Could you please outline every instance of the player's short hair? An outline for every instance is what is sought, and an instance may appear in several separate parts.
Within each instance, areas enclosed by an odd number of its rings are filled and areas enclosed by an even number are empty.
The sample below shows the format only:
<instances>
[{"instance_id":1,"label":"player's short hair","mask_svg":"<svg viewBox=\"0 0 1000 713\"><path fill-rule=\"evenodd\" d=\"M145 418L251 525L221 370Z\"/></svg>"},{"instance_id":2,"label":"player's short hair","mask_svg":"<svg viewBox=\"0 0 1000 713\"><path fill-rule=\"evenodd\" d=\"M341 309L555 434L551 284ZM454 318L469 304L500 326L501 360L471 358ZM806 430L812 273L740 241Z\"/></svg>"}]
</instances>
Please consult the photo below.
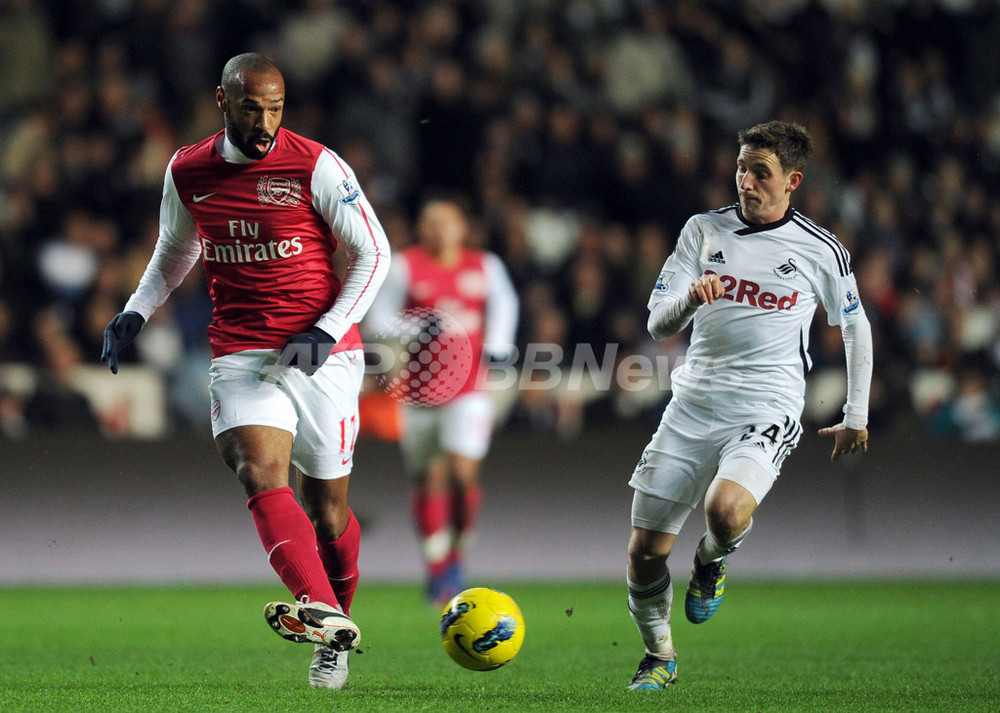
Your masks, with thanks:
<instances>
[{"instance_id":1,"label":"player's short hair","mask_svg":"<svg viewBox=\"0 0 1000 713\"><path fill-rule=\"evenodd\" d=\"M470 219L472 207L468 196L460 191L440 189L435 188L430 190L421 197L417 209L416 215L420 216L428 206L438 203L447 203L456 207L459 211L464 219Z\"/></svg>"},{"instance_id":2,"label":"player's short hair","mask_svg":"<svg viewBox=\"0 0 1000 713\"><path fill-rule=\"evenodd\" d=\"M224 92L228 94L239 91L245 85L248 75L257 74L281 73L275 62L265 55L253 52L237 55L228 60L223 69L220 85Z\"/></svg>"},{"instance_id":3,"label":"player's short hair","mask_svg":"<svg viewBox=\"0 0 1000 713\"><path fill-rule=\"evenodd\" d=\"M747 146L756 149L773 151L785 171L803 171L811 154L813 146L811 137L805 127L797 123L777 120L772 120L738 132L737 138L740 146Z\"/></svg>"}]
</instances>

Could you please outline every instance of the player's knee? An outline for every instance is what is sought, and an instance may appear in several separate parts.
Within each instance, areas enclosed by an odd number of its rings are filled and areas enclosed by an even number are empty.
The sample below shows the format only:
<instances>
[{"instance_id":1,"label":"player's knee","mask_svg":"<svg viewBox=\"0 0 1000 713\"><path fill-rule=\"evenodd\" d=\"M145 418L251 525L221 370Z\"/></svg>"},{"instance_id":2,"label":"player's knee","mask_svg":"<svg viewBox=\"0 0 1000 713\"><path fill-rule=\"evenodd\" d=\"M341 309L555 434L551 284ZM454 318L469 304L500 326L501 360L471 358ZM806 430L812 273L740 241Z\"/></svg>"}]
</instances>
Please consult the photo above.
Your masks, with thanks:
<instances>
[{"instance_id":1,"label":"player's knee","mask_svg":"<svg viewBox=\"0 0 1000 713\"><path fill-rule=\"evenodd\" d=\"M746 529L752 516L752 510L738 498L718 498L706 503L705 511L707 524L713 535L721 542L727 542L738 535Z\"/></svg>"},{"instance_id":2,"label":"player's knee","mask_svg":"<svg viewBox=\"0 0 1000 713\"><path fill-rule=\"evenodd\" d=\"M235 466L235 474L249 496L272 489L286 486L288 482L288 464L275 460L267 460L258 459L242 461Z\"/></svg>"},{"instance_id":3,"label":"player's knee","mask_svg":"<svg viewBox=\"0 0 1000 713\"><path fill-rule=\"evenodd\" d=\"M717 478L709 489L705 499L705 514L707 523L712 532L720 541L724 542L738 535L746 529L757 506L756 501L750 491L738 483L724 478Z\"/></svg>"},{"instance_id":4,"label":"player's knee","mask_svg":"<svg viewBox=\"0 0 1000 713\"><path fill-rule=\"evenodd\" d=\"M461 455L452 454L449 460L450 469L451 473L460 484L468 486L477 484L479 475L480 465L480 460Z\"/></svg>"}]
</instances>

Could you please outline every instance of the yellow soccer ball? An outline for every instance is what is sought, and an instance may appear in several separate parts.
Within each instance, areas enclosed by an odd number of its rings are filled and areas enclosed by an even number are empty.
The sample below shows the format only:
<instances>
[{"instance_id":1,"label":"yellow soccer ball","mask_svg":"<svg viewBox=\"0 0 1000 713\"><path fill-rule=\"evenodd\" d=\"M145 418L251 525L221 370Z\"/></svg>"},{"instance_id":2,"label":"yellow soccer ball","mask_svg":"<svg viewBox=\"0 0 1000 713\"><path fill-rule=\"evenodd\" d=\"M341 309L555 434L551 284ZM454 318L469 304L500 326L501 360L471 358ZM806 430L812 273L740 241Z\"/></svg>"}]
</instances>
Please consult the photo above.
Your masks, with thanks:
<instances>
[{"instance_id":1,"label":"yellow soccer ball","mask_svg":"<svg viewBox=\"0 0 1000 713\"><path fill-rule=\"evenodd\" d=\"M441 639L444 649L455 662L468 669L479 671L487 671L496 669L511 661L521 648L525 634L525 624L523 616L516 602L507 594L490 588L478 587L465 590L451 599L442 612L440 626Z\"/></svg>"}]
</instances>

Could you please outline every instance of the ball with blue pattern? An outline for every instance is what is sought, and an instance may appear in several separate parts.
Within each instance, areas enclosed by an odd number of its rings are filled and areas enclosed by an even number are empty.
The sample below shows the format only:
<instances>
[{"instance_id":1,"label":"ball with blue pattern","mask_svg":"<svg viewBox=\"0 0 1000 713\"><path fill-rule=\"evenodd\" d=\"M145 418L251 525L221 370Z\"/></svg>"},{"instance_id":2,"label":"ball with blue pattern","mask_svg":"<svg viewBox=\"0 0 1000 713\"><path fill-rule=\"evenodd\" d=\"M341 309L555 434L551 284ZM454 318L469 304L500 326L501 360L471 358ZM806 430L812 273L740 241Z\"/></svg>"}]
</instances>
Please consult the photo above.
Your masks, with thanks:
<instances>
[{"instance_id":1,"label":"ball with blue pattern","mask_svg":"<svg viewBox=\"0 0 1000 713\"><path fill-rule=\"evenodd\" d=\"M516 602L506 593L486 587L478 587L465 590L452 598L441 613L440 632L442 644L445 650L454 661L465 668L477 671L488 671L497 669L511 661L520 649L524 640L525 628L524 618Z\"/></svg>"}]
</instances>

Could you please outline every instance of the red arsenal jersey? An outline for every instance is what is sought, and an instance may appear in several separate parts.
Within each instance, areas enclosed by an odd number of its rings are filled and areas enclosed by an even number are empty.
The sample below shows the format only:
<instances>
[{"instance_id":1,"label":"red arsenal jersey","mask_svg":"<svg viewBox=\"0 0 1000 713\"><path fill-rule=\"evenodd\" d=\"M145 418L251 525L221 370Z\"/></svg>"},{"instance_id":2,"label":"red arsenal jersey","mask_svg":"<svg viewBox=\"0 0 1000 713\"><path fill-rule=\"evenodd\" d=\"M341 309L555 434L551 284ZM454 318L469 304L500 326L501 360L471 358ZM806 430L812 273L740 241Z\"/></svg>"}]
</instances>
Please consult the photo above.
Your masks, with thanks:
<instances>
[{"instance_id":1,"label":"red arsenal jersey","mask_svg":"<svg viewBox=\"0 0 1000 713\"><path fill-rule=\"evenodd\" d=\"M406 309L429 309L445 313L463 328L471 344L473 367L466 382L456 395L474 390L481 375L480 368L484 345L484 330L487 299L489 294L484 251L463 248L459 260L453 265L443 265L434 256L421 246L413 246L401 252L400 257L407 262L409 273L409 283L405 305Z\"/></svg>"},{"instance_id":2,"label":"red arsenal jersey","mask_svg":"<svg viewBox=\"0 0 1000 713\"><path fill-rule=\"evenodd\" d=\"M255 348L281 349L291 336L309 330L331 306L342 288L331 258L338 244L329 226L313 208L311 179L318 158L325 148L320 144L282 129L278 140L265 158L247 163L227 163L216 150L219 134L179 151L172 165L172 177L181 201L195 221L206 275L215 310L207 332L214 356ZM360 348L360 340L355 326L337 344L336 350Z\"/></svg>"}]
</instances>

